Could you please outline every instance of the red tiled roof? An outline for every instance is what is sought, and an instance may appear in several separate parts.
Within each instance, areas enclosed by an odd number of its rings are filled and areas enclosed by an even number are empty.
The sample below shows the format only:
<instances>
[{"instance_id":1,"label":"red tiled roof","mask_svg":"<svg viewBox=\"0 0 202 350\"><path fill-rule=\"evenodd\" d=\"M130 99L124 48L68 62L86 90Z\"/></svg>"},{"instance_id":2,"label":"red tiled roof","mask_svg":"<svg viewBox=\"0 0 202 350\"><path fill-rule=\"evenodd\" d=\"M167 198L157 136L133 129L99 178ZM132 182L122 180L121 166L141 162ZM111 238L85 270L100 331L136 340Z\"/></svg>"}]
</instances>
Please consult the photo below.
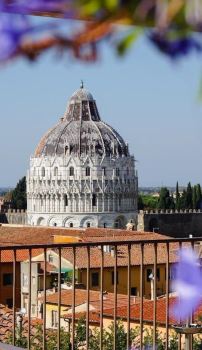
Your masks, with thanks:
<instances>
[{"instance_id":1,"label":"red tiled roof","mask_svg":"<svg viewBox=\"0 0 202 350\"><path fill-rule=\"evenodd\" d=\"M25 245L32 244L47 244L54 243L54 235L78 237L87 242L97 242L103 240L109 240L107 241L116 240L132 240L136 241L138 240L165 239L170 237L164 235L148 232L130 231L117 229L97 228L89 228L75 229L52 227L34 227L28 226L20 227L16 226L2 225L0 228L0 245L8 245L21 244Z\"/></svg>"},{"instance_id":2,"label":"red tiled roof","mask_svg":"<svg viewBox=\"0 0 202 350\"><path fill-rule=\"evenodd\" d=\"M156 319L157 323L162 324L166 324L166 297L161 297L157 299L156 304ZM153 323L153 313L154 301L152 300L144 300L143 303L143 318L144 322ZM177 302L177 297L170 296L169 301L169 324L174 324L178 322L174 317L170 311L174 306ZM136 303L136 304L131 305L131 319L139 321L140 319L140 303ZM118 317L122 319L126 319L127 317L127 306L117 307L117 317ZM194 320L197 321L202 315L202 303L198 308L194 314ZM106 310L104 310L104 315L107 316L113 317L113 314L114 310L112 307L110 311L110 309Z\"/></svg>"},{"instance_id":3,"label":"red tiled roof","mask_svg":"<svg viewBox=\"0 0 202 350\"><path fill-rule=\"evenodd\" d=\"M93 242L108 241L109 243L112 241L123 241L130 240L137 242L140 240L145 240L149 241L153 239L157 239L160 241L169 237L155 233L139 232L123 230L99 228L73 229L49 227L20 227L0 226L0 246L8 245L21 244L25 246L27 244L49 244L54 243L54 235L79 237L86 242ZM87 268L87 252L86 247L78 247L76 250L76 266L79 268ZM90 252L90 268L99 268L101 261L101 250L97 247L91 247ZM118 266L128 266L128 252L126 246L118 246L118 258L117 260ZM153 245L147 244L145 242L144 253L144 263L145 265L154 263L154 250ZM140 246L133 244L131 251L131 265L139 265L141 256ZM157 257L158 264L165 263L166 261L166 243L162 244L158 244ZM104 253L104 267L113 267L115 260L111 253ZM73 253L72 248L62 248L62 256L72 263L73 261ZM177 262L176 254L172 251L177 249L178 245L175 243L170 243L170 262ZM17 254L18 261L22 261L28 259L28 251L20 250ZM2 252L2 262L8 262L12 261L12 252ZM32 251L35 257L37 254ZM38 254L42 253L42 249Z\"/></svg>"},{"instance_id":4,"label":"red tiled roof","mask_svg":"<svg viewBox=\"0 0 202 350\"><path fill-rule=\"evenodd\" d=\"M0 305L0 342L5 342L11 335L11 334L13 327L13 310L12 310L1 304ZM31 335L33 335L37 332L37 328L36 326L43 323L43 321L39 319L36 318L31 320ZM23 331L23 335L27 336L28 328L28 322L27 318L24 318L23 321L22 325Z\"/></svg>"},{"instance_id":5,"label":"red tiled roof","mask_svg":"<svg viewBox=\"0 0 202 350\"><path fill-rule=\"evenodd\" d=\"M62 290L61 293L61 304L64 306L68 306L70 309L72 306L72 300L73 290L71 289L69 290ZM83 304L87 302L87 291L83 289L75 289L75 305L77 306ZM90 303L95 309L99 310L100 306L100 293L101 292L97 291L90 290ZM114 300L114 294L112 293L105 293L107 294L103 294L103 304L105 309L111 308L113 304ZM58 292L56 292L56 293L48 295L47 295L46 299L47 303L53 304L57 304L58 302ZM117 298L119 306L127 305L127 295L119 294L117 294ZM132 304L136 301L135 297L131 297L131 304Z\"/></svg>"},{"instance_id":6,"label":"red tiled roof","mask_svg":"<svg viewBox=\"0 0 202 350\"><path fill-rule=\"evenodd\" d=\"M166 297L162 297L156 300L156 320L157 324L166 325ZM153 324L153 313L154 301L143 299L143 322L149 323ZM131 304L130 311L130 315L131 321L135 321L140 322L140 300L137 300L135 303ZM127 318L128 307L125 305L120 306L118 302L117 313L117 318L122 320L126 320ZM100 309L89 312L91 322L99 323L100 315ZM110 308L104 308L103 313L103 317L109 318L113 321L114 314L114 310L113 306ZM202 313L202 303L194 314L194 318L195 322L201 319ZM174 306L177 301L176 297L171 296L169 299L169 311ZM86 317L86 311L80 312L75 313L75 319L77 320L81 317L85 319ZM169 320L169 324L177 324L177 322L174 318L170 312ZM69 314L67 314L62 316L69 319L73 316Z\"/></svg>"},{"instance_id":7,"label":"red tiled roof","mask_svg":"<svg viewBox=\"0 0 202 350\"><path fill-rule=\"evenodd\" d=\"M81 269L83 268L87 268L87 264L88 258L87 251L86 247L77 247L76 250L76 267ZM100 268L101 262L101 250L97 247L91 247L90 252L90 268ZM128 250L127 246L118 246L117 251L117 266L128 266ZM144 265L150 265L154 264L154 245L147 243L145 243L144 248ZM141 247L138 245L132 245L131 250L131 265L136 266L140 265L141 261ZM157 253L157 264L165 264L167 257L167 249L165 243L160 243L162 244L158 244ZM178 261L178 257L176 251L179 246L177 243L171 243L170 248L169 259L170 263L174 263ZM115 259L112 253L108 253L104 252L104 267L114 267ZM73 263L73 250L70 248L63 248L62 251L62 256L70 262Z\"/></svg>"},{"instance_id":8,"label":"red tiled roof","mask_svg":"<svg viewBox=\"0 0 202 350\"><path fill-rule=\"evenodd\" d=\"M3 250L0 253L0 262L2 263L13 262L14 258L14 256L13 251ZM27 250L17 250L16 253L16 260L17 262L21 262L27 260L29 257L29 251ZM41 249L33 249L32 252L32 257L34 257L39 255L44 251Z\"/></svg>"}]
</instances>

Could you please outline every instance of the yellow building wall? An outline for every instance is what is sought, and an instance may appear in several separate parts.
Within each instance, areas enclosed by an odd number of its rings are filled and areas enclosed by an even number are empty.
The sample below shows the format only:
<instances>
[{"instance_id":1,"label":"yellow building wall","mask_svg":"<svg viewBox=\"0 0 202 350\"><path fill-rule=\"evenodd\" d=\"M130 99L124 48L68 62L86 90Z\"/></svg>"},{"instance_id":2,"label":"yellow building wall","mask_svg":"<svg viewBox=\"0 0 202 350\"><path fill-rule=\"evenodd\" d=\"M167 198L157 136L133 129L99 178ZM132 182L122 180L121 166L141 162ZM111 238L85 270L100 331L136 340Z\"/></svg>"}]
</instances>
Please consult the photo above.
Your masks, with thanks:
<instances>
[{"instance_id":1,"label":"yellow building wall","mask_svg":"<svg viewBox=\"0 0 202 350\"><path fill-rule=\"evenodd\" d=\"M46 327L49 328L57 329L57 327L53 327L52 324L52 311L54 311L58 312L58 305L54 304L46 304ZM60 318L61 323L61 327L62 327L67 330L68 330L68 322L64 321L64 319L62 318ZM67 313L67 306L61 306L61 316Z\"/></svg>"},{"instance_id":2,"label":"yellow building wall","mask_svg":"<svg viewBox=\"0 0 202 350\"><path fill-rule=\"evenodd\" d=\"M117 267L118 277L117 292L121 294L127 294L127 267ZM103 273L103 290L114 293L114 286L112 283L112 274L114 270L113 268L104 268ZM140 266L131 267L131 288L136 288L136 295L140 295ZM157 282L157 295L165 294L166 289L165 268L165 263L157 266L160 272L160 278ZM95 290L100 290L100 269L90 269L90 289ZM151 297L151 281L147 281L147 269L153 269L153 265L149 265L144 268L144 295L147 299ZM78 278L80 283L84 284L85 287L87 278L86 273L86 269L79 272ZM92 273L99 273L99 286L92 286Z\"/></svg>"},{"instance_id":3,"label":"yellow building wall","mask_svg":"<svg viewBox=\"0 0 202 350\"><path fill-rule=\"evenodd\" d=\"M58 312L58 306L53 304L46 304L46 324L47 328L57 329L57 327L53 327L52 324L52 311L54 311ZM63 328L67 331L71 331L71 327L69 328L68 322L64 321L63 317L62 319L62 315L63 315L67 313L67 306L61 306L61 317L60 320L61 324L61 328ZM108 330L110 326L113 321L113 317L109 318L110 317L103 317L103 329ZM153 328L152 324L143 323L143 338L145 334L146 335L147 335L147 331L151 334ZM165 326L161 325L159 326L157 323L157 329L160 335L164 340L166 335L166 330ZM130 325L130 329L134 329L140 326L140 323L137 321L132 321L131 319ZM96 328L99 329L99 325L89 324L89 326L92 331ZM173 337L175 335L175 331L171 328L169 330L169 337ZM185 348L185 339L186 338L182 337L182 350L186 349ZM127 320L123 320L122 322L126 331L127 331ZM77 324L77 322L75 319L75 324Z\"/></svg>"}]
</instances>

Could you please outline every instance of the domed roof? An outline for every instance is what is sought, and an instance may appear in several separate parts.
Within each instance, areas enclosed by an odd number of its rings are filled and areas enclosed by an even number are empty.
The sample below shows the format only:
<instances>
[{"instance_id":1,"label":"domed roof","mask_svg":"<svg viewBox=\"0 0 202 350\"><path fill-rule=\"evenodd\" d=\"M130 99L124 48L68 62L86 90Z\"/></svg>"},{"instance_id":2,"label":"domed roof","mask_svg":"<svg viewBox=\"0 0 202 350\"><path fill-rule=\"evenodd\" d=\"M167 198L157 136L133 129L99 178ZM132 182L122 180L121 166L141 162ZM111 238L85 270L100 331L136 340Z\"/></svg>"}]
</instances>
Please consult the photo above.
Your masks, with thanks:
<instances>
[{"instance_id":1,"label":"domed roof","mask_svg":"<svg viewBox=\"0 0 202 350\"><path fill-rule=\"evenodd\" d=\"M125 156L129 155L128 148L121 136L110 126L101 120L99 114L95 101L91 93L84 89L83 82L81 86L70 98L64 117L60 119L59 123L47 132L38 145L35 152L35 157L61 156L65 154L68 155L72 154L76 156L80 156L89 154L91 156L97 155L104 156L102 155L111 156L109 155L118 156Z\"/></svg>"}]
</instances>

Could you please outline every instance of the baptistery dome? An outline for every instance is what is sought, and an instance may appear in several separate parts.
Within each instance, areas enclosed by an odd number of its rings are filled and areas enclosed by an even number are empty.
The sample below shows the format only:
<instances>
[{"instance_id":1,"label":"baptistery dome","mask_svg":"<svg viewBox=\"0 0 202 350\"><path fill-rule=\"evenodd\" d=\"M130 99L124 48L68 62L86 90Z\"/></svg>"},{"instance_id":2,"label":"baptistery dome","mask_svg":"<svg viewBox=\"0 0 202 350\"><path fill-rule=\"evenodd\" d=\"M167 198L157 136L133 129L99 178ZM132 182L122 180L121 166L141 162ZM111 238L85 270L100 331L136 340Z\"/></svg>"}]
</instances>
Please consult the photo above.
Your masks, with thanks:
<instances>
[{"instance_id":1,"label":"baptistery dome","mask_svg":"<svg viewBox=\"0 0 202 350\"><path fill-rule=\"evenodd\" d=\"M110 126L101 119L96 103L91 93L82 86L74 93L70 99L63 117L58 120L60 121L43 136L30 160L30 168L27 177L28 220L31 225L48 225L74 227L94 226L117 227L124 227L129 220L136 223L137 209L137 178L134 167L134 157L130 155L128 146L120 135Z\"/></svg>"},{"instance_id":2,"label":"baptistery dome","mask_svg":"<svg viewBox=\"0 0 202 350\"><path fill-rule=\"evenodd\" d=\"M63 118L61 118L58 124L54 127L43 137L38 146L35 153L35 157L48 156L61 156L65 154L69 155L70 154L76 156L84 156L88 155L93 156L99 155L100 156L106 155L108 156L116 154L120 156L124 155L128 156L128 148L121 136L111 127L102 121L100 118L97 107L92 95L85 88L81 88L74 93L70 99L67 109Z\"/></svg>"}]
</instances>

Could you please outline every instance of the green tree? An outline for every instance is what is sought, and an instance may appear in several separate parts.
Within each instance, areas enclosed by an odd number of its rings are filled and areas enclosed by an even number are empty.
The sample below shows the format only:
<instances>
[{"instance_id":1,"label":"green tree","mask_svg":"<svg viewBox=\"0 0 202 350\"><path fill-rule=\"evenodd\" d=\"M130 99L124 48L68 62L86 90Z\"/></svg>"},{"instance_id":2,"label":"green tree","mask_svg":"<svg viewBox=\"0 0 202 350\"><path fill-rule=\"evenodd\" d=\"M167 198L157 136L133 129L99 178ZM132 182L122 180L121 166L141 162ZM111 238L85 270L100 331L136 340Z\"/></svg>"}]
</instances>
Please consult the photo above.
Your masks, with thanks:
<instances>
[{"instance_id":1,"label":"green tree","mask_svg":"<svg viewBox=\"0 0 202 350\"><path fill-rule=\"evenodd\" d=\"M170 192L169 191L166 187L162 187L160 191L159 201L158 204L158 208L161 209L165 210L166 209L174 209L175 207L174 201L172 196L170 196Z\"/></svg>"},{"instance_id":2,"label":"green tree","mask_svg":"<svg viewBox=\"0 0 202 350\"><path fill-rule=\"evenodd\" d=\"M11 199L13 208L18 209L26 209L27 207L26 189L26 178L25 176L21 179L20 179L15 188L12 192L11 195Z\"/></svg>"},{"instance_id":3,"label":"green tree","mask_svg":"<svg viewBox=\"0 0 202 350\"><path fill-rule=\"evenodd\" d=\"M142 195L139 194L138 197L138 210L143 210L144 208L144 204Z\"/></svg>"},{"instance_id":4,"label":"green tree","mask_svg":"<svg viewBox=\"0 0 202 350\"><path fill-rule=\"evenodd\" d=\"M197 209L197 205L196 190L196 186L193 186L192 189L192 207L193 209Z\"/></svg>"},{"instance_id":5,"label":"green tree","mask_svg":"<svg viewBox=\"0 0 202 350\"><path fill-rule=\"evenodd\" d=\"M175 207L178 211L180 208L180 196L178 183L177 181L176 188L176 202Z\"/></svg>"},{"instance_id":6,"label":"green tree","mask_svg":"<svg viewBox=\"0 0 202 350\"><path fill-rule=\"evenodd\" d=\"M140 194L139 196L140 198L138 200L138 209L140 210L144 209L145 210L157 209L158 205L158 197L154 197L151 195L146 195Z\"/></svg>"},{"instance_id":7,"label":"green tree","mask_svg":"<svg viewBox=\"0 0 202 350\"><path fill-rule=\"evenodd\" d=\"M190 181L187 186L186 196L185 207L187 209L192 209L192 189Z\"/></svg>"},{"instance_id":8,"label":"green tree","mask_svg":"<svg viewBox=\"0 0 202 350\"><path fill-rule=\"evenodd\" d=\"M201 188L200 184L197 184L196 187L196 195L197 209L200 209L201 205L202 197Z\"/></svg>"},{"instance_id":9,"label":"green tree","mask_svg":"<svg viewBox=\"0 0 202 350\"><path fill-rule=\"evenodd\" d=\"M186 209L186 192L184 189L183 192L179 200L179 209Z\"/></svg>"}]
</instances>

